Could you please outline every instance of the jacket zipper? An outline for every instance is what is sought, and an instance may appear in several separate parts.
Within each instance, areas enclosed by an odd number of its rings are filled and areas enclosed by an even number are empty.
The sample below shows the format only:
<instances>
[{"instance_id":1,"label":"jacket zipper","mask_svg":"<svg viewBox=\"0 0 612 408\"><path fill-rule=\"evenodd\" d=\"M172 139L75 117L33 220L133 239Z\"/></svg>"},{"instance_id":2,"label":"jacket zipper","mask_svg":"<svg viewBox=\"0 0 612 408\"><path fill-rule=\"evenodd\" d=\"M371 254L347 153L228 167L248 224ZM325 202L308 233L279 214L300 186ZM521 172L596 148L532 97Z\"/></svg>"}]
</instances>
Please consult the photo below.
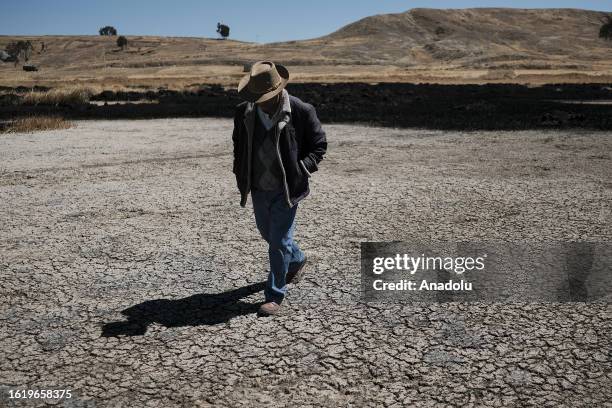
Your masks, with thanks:
<instances>
[{"instance_id":1,"label":"jacket zipper","mask_svg":"<svg viewBox=\"0 0 612 408\"><path fill-rule=\"evenodd\" d=\"M289 194L289 190L288 185L286 179L286 175L281 156L279 146L280 133L280 129L278 123L280 122L277 122L275 126L276 130L275 135L276 133L276 149L279 162L282 171L284 187L285 191L285 195L289 208L293 206L290 200Z\"/></svg>"}]
</instances>

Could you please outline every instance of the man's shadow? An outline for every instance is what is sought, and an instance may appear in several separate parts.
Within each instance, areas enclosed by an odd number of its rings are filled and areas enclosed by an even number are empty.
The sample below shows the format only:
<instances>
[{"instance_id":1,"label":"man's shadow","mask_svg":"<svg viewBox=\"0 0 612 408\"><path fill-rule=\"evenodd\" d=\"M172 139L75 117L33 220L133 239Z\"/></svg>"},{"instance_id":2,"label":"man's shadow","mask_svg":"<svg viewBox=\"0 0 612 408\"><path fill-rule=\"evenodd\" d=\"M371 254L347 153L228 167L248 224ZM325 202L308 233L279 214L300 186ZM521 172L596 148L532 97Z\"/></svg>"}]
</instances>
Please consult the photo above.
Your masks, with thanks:
<instances>
[{"instance_id":1,"label":"man's shadow","mask_svg":"<svg viewBox=\"0 0 612 408\"><path fill-rule=\"evenodd\" d=\"M160 299L146 301L128 308L121 312L129 320L107 323L103 326L102 337L113 337L121 335L136 336L145 334L149 324L158 323L166 327L194 326L203 325L212 325L226 322L235 317L256 312L261 304L254 304L241 301L241 299L263 290L266 282L260 282L240 288L216 294L199 294L176 300Z\"/></svg>"}]
</instances>

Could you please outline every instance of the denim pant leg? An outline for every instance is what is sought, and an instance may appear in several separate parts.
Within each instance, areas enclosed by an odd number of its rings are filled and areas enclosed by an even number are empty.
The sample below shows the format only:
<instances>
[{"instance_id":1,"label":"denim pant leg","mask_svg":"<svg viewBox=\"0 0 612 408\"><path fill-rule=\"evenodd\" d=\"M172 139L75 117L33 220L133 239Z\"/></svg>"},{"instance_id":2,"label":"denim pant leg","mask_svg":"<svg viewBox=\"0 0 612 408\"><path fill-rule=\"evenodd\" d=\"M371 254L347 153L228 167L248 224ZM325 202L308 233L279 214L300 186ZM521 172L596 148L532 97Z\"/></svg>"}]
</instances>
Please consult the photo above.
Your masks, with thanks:
<instances>
[{"instance_id":1,"label":"denim pant leg","mask_svg":"<svg viewBox=\"0 0 612 408\"><path fill-rule=\"evenodd\" d=\"M252 201L256 224L261 236L265 241L269 243L270 210L270 193L263 191L253 190L251 193Z\"/></svg>"},{"instance_id":2,"label":"denim pant leg","mask_svg":"<svg viewBox=\"0 0 612 408\"><path fill-rule=\"evenodd\" d=\"M286 295L286 276L288 268L290 262L301 261L304 255L297 245L293 240L293 233L295 226L295 218L297 207L288 208L285 201L284 190L273 192L266 192L258 191L251 193L257 226L262 236L268 243L270 270L266 287L264 294L267 301L274 301L280 304Z\"/></svg>"},{"instance_id":3,"label":"denim pant leg","mask_svg":"<svg viewBox=\"0 0 612 408\"><path fill-rule=\"evenodd\" d=\"M300 263L304 261L305 255L303 251L300 248L295 240L292 240L292 250L290 263Z\"/></svg>"}]
</instances>

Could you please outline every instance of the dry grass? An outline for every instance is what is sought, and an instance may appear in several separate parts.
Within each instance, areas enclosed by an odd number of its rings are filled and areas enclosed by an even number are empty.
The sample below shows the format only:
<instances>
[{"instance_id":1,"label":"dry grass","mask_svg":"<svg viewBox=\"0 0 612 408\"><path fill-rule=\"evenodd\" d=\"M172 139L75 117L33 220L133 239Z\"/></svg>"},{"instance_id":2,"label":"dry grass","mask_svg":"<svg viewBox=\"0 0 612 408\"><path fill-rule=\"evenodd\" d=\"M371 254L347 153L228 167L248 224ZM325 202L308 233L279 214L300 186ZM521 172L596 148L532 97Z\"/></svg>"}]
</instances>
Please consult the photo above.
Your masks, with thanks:
<instances>
[{"instance_id":1,"label":"dry grass","mask_svg":"<svg viewBox=\"0 0 612 408\"><path fill-rule=\"evenodd\" d=\"M21 103L25 105L51 105L68 104L72 105L87 104L94 92L88 88L64 88L62 89L55 89L45 92L30 92L23 95Z\"/></svg>"},{"instance_id":2,"label":"dry grass","mask_svg":"<svg viewBox=\"0 0 612 408\"><path fill-rule=\"evenodd\" d=\"M29 116L31 117L20 118L8 123L6 127L3 131L5 133L31 133L37 131L61 129L67 129L73 126L73 123L59 116Z\"/></svg>"},{"instance_id":3,"label":"dry grass","mask_svg":"<svg viewBox=\"0 0 612 408\"><path fill-rule=\"evenodd\" d=\"M47 51L34 55L32 61L42 69L38 72L25 72L9 64L0 64L0 85L10 87L39 85L54 88L97 87L101 90L158 89L184 90L196 84L218 84L235 87L242 76L244 63L270 58L289 67L292 82L391 82L456 84L517 83L523 84L612 82L612 64L610 42L597 38L604 13L584 10L555 10L485 9L455 10L416 9L406 13L374 16L347 26L338 33L314 39L280 43L262 44L191 37L131 36L129 51L119 51L112 40L103 36L0 36L0 49L10 41L29 40L38 45L44 41ZM31 95L28 103L36 103L44 97ZM450 29L444 34L434 34L439 28Z\"/></svg>"}]
</instances>

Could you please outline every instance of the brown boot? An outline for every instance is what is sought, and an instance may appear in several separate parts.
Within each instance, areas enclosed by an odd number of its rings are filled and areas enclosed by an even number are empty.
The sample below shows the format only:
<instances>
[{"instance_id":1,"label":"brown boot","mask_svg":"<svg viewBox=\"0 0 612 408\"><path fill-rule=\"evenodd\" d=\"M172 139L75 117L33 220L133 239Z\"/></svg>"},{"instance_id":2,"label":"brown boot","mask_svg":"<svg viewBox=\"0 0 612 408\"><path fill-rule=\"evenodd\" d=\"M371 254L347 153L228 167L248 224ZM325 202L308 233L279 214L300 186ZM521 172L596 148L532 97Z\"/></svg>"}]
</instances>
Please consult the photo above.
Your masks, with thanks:
<instances>
[{"instance_id":1,"label":"brown boot","mask_svg":"<svg viewBox=\"0 0 612 408\"><path fill-rule=\"evenodd\" d=\"M260 307L258 313L261 316L272 316L278 313L281 307L280 305L272 301L264 303Z\"/></svg>"}]
</instances>

